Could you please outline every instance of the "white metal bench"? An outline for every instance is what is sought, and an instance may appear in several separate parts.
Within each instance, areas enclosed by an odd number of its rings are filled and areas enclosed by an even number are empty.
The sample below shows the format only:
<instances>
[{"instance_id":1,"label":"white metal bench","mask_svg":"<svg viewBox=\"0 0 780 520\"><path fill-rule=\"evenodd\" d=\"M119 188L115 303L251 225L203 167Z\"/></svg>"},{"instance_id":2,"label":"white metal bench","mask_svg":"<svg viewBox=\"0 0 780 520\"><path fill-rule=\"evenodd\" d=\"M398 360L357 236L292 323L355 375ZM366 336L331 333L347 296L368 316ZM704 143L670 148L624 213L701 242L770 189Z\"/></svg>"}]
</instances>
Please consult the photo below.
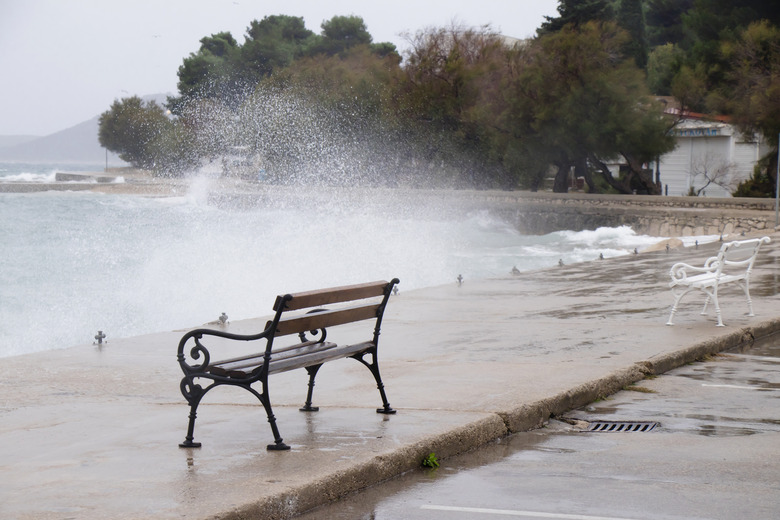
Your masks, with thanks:
<instances>
[{"instance_id":1,"label":"white metal bench","mask_svg":"<svg viewBox=\"0 0 780 520\"><path fill-rule=\"evenodd\" d=\"M754 316L751 297L749 291L750 274L761 245L770 242L770 237L729 242L723 244L717 256L708 258L702 267L697 267L684 263L677 263L672 266L670 273L672 280L669 285L675 298L667 325L673 325L673 318L677 310L680 300L691 291L700 290L706 294L705 304L701 314L706 314L707 307L711 300L714 304L718 321L717 326L723 326L718 296L720 286L731 283L735 283L743 289L747 300L749 316Z\"/></svg>"}]
</instances>

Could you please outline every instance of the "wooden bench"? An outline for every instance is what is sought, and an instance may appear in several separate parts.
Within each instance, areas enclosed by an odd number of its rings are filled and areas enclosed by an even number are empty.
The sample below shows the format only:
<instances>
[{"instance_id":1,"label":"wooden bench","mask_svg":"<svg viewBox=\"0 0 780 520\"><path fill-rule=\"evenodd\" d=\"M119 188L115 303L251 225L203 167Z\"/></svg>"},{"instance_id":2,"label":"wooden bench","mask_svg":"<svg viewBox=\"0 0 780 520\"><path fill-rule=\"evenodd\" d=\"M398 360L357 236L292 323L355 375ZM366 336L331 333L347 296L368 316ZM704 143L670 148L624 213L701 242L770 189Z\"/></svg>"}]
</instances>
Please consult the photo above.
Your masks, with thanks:
<instances>
[{"instance_id":1,"label":"wooden bench","mask_svg":"<svg viewBox=\"0 0 780 520\"><path fill-rule=\"evenodd\" d=\"M198 406L205 394L217 386L230 385L244 388L260 400L266 411L274 438L274 444L267 445L269 450L289 450L279 433L268 394L268 375L304 367L308 373L308 391L306 401L301 411L318 411L317 407L312 406L312 396L316 374L321 366L328 361L348 357L356 359L370 370L375 379L383 405L377 413L395 414L387 399L378 366L378 342L383 314L394 286L400 282L397 278L389 282L381 281L278 296L273 307L275 313L262 332L252 335L241 335L213 329L197 329L184 334L178 345L178 361L184 374L180 385L181 391L190 406L189 424L185 440L179 447L198 447L202 444L193 441L194 425ZM340 345L326 340L327 328L364 320L373 320L373 328L365 341L347 345ZM213 361L211 353L204 343L206 336L217 346L220 342L236 345L216 338L253 343L260 340L263 349L252 348L248 355ZM278 345L274 342L279 337L297 335L294 344ZM321 307L334 304L339 304L330 310ZM252 387L256 383L260 383L260 391Z\"/></svg>"},{"instance_id":2,"label":"wooden bench","mask_svg":"<svg viewBox=\"0 0 780 520\"><path fill-rule=\"evenodd\" d=\"M761 245L770 242L770 237L729 242L722 245L717 256L708 258L702 267L697 267L684 263L677 263L672 266L670 273L672 280L669 285L675 298L667 325L673 325L673 318L677 310L680 299L691 291L698 290L704 292L706 296L704 307L701 314L705 316L708 304L712 301L715 307L717 318L717 326L723 326L718 296L720 287L724 285L734 283L742 288L746 297L750 316L754 316L751 297L749 292L750 274Z\"/></svg>"}]
</instances>

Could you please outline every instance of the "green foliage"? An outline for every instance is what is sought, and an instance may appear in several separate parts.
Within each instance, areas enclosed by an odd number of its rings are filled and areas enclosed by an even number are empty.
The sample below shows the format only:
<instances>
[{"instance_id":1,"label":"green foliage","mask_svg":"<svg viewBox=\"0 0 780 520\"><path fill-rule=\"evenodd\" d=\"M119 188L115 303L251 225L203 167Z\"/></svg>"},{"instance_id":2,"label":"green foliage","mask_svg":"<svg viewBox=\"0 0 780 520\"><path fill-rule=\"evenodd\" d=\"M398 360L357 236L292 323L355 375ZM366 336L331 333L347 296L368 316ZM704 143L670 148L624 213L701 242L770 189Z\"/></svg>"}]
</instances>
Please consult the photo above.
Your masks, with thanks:
<instances>
[{"instance_id":1,"label":"green foliage","mask_svg":"<svg viewBox=\"0 0 780 520\"><path fill-rule=\"evenodd\" d=\"M729 66L725 80L718 92L719 96L710 100L714 106L734 115L744 131L749 132L758 131L770 142L775 142L780 130L780 29L764 20L752 24L745 29L735 43L725 42L721 48L721 53Z\"/></svg>"},{"instance_id":2,"label":"green foliage","mask_svg":"<svg viewBox=\"0 0 780 520\"><path fill-rule=\"evenodd\" d=\"M298 58L302 56L313 43L316 35L305 27L303 18L283 15L266 16L260 21L255 20L251 22L247 32L246 41L240 51L240 69L247 82L253 85L274 72L289 66Z\"/></svg>"},{"instance_id":3,"label":"green foliage","mask_svg":"<svg viewBox=\"0 0 780 520\"><path fill-rule=\"evenodd\" d=\"M436 456L435 453L432 452L422 460L421 464L423 467L427 467L433 469L438 468L440 465Z\"/></svg>"},{"instance_id":4,"label":"green foliage","mask_svg":"<svg viewBox=\"0 0 780 520\"><path fill-rule=\"evenodd\" d=\"M419 144L415 152L425 162L443 165L451 185L467 187L513 186L517 183L512 180L503 161L504 151L497 148L497 130L492 128L501 108L496 103L500 100L506 64L505 57L507 50L498 36L488 26L477 29L470 29L454 24L448 27L418 32L410 41L411 49L407 55L404 70L405 77L398 94L393 100L396 112Z\"/></svg>"},{"instance_id":5,"label":"green foliage","mask_svg":"<svg viewBox=\"0 0 780 520\"><path fill-rule=\"evenodd\" d=\"M672 82L674 77L679 71L682 65L684 58L684 54L682 50L673 43L656 46L649 54L646 71L647 73L647 84L649 89L653 94L667 96L672 95Z\"/></svg>"},{"instance_id":6,"label":"green foliage","mask_svg":"<svg viewBox=\"0 0 780 520\"><path fill-rule=\"evenodd\" d=\"M643 11L642 0L620 0L616 18L618 25L627 31L630 37L624 47L624 51L625 55L633 57L635 64L641 69L646 68L648 57L648 52L645 25L645 20Z\"/></svg>"},{"instance_id":7,"label":"green foliage","mask_svg":"<svg viewBox=\"0 0 780 520\"><path fill-rule=\"evenodd\" d=\"M536 164L555 164L558 171L553 191L566 191L568 171L573 167L585 178L591 192L599 188L590 177L589 161L619 192L631 193L632 176L621 183L611 178L603 161L621 155L628 159L635 176L642 176L641 163L671 149L673 142L667 132L669 124L661 118L660 111L648 102L638 102L648 97L642 75L631 60L621 59L621 50L628 36L614 24L590 22L577 29L573 25L540 38L524 52L518 54L519 63L508 93L510 102L504 121L511 126L510 132L524 140L523 155L540 157ZM657 189L650 179L644 179L645 189L652 193ZM545 171L537 170L536 175L544 175Z\"/></svg>"},{"instance_id":8,"label":"green foliage","mask_svg":"<svg viewBox=\"0 0 780 520\"><path fill-rule=\"evenodd\" d=\"M704 111L704 104L707 91L705 72L702 65L693 68L687 65L682 65L672 79L671 84L671 93L679 102L682 108L687 111L691 111L700 112Z\"/></svg>"},{"instance_id":9,"label":"green foliage","mask_svg":"<svg viewBox=\"0 0 780 520\"><path fill-rule=\"evenodd\" d=\"M99 119L99 126L98 137L100 145L118 154L121 159L139 168L154 169L160 157L159 151L161 143L165 140L172 125L162 107L153 101L146 103L137 96L119 100L115 100L110 109L102 114Z\"/></svg>"},{"instance_id":10,"label":"green foliage","mask_svg":"<svg viewBox=\"0 0 780 520\"><path fill-rule=\"evenodd\" d=\"M750 179L740 182L732 195L736 197L773 197L775 194L775 189L773 179L757 167Z\"/></svg>"},{"instance_id":11,"label":"green foliage","mask_svg":"<svg viewBox=\"0 0 780 520\"><path fill-rule=\"evenodd\" d=\"M239 49L236 41L229 32L222 32L200 39L201 45L199 51L184 59L178 71L179 82L177 86L182 96L230 99L240 92L242 82L238 79L238 63Z\"/></svg>"},{"instance_id":12,"label":"green foliage","mask_svg":"<svg viewBox=\"0 0 780 520\"><path fill-rule=\"evenodd\" d=\"M763 162L766 172L765 178L774 178L776 174L778 135L780 135L780 28L765 20L750 24L734 41L726 41L721 44L721 56L727 67L724 72L725 79L710 94L707 99L709 108L715 111L731 114L734 121L745 135L750 136L761 135L772 148L767 161ZM766 192L771 197L775 190L767 190L763 178L754 176L743 189L750 193Z\"/></svg>"},{"instance_id":13,"label":"green foliage","mask_svg":"<svg viewBox=\"0 0 780 520\"><path fill-rule=\"evenodd\" d=\"M321 23L322 33L322 38L318 45L315 45L310 54L316 54L323 53L329 55L334 55L344 52L353 47L359 45L367 45L372 42L372 38L366 27L362 18L357 16L335 16L329 20Z\"/></svg>"},{"instance_id":14,"label":"green foliage","mask_svg":"<svg viewBox=\"0 0 780 520\"><path fill-rule=\"evenodd\" d=\"M693 7L694 0L647 0L646 5L646 15L647 35L649 46L654 47L669 44L681 44L686 38L686 30L681 16Z\"/></svg>"},{"instance_id":15,"label":"green foliage","mask_svg":"<svg viewBox=\"0 0 780 520\"><path fill-rule=\"evenodd\" d=\"M552 17L545 16L546 21L544 21L538 31L539 36L552 33L562 30L567 25L572 25L577 27L591 21L607 21L612 19L612 10L608 0L560 0L557 10L560 16Z\"/></svg>"}]
</instances>

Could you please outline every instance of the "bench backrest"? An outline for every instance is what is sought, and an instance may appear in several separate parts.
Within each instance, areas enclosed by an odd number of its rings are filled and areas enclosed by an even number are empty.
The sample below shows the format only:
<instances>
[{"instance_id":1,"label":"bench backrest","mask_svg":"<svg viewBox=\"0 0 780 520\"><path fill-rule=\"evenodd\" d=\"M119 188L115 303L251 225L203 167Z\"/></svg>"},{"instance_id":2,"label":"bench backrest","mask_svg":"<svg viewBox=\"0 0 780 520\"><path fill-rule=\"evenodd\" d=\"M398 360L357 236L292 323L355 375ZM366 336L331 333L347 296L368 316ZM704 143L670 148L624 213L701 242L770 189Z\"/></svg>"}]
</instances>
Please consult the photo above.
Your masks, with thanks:
<instances>
[{"instance_id":1,"label":"bench backrest","mask_svg":"<svg viewBox=\"0 0 780 520\"><path fill-rule=\"evenodd\" d=\"M275 327L275 336L298 334L353 322L376 318L375 337L378 333L385 307L395 284L399 283L399 279L394 279L390 282L380 281L277 296L274 306L275 314L274 320L267 323L266 328ZM328 309L322 309L322 305L347 304ZM291 311L302 311L297 313L287 314Z\"/></svg>"},{"instance_id":2,"label":"bench backrest","mask_svg":"<svg viewBox=\"0 0 780 520\"><path fill-rule=\"evenodd\" d=\"M751 239L739 241L733 241L722 245L717 258L719 263L718 270L718 274L725 274L737 272L750 274L761 245L770 241L770 237L763 237L758 239Z\"/></svg>"}]
</instances>

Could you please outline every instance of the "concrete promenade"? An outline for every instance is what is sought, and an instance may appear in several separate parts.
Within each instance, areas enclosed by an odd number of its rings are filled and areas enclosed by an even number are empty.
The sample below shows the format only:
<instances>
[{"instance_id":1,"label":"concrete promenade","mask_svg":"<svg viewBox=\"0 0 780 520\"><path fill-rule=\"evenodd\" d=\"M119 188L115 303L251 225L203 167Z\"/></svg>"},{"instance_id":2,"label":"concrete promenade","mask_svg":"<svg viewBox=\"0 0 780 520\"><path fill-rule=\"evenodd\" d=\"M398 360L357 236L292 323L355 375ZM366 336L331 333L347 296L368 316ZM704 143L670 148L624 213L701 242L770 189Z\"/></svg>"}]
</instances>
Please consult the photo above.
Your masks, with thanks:
<instances>
[{"instance_id":1,"label":"concrete promenade","mask_svg":"<svg viewBox=\"0 0 780 520\"><path fill-rule=\"evenodd\" d=\"M699 265L719 247L717 243L570 265L488 280L479 280L406 292L402 281L399 294L392 297L385 316L380 351L382 373L391 405L399 411L391 417L374 413L380 399L367 369L349 359L326 364L318 375L313 415L299 412L306 390L306 372L295 371L271 377L270 393L281 434L293 450L269 453L264 447L273 439L263 409L251 395L238 389L222 388L209 393L199 411L194 438L204 444L200 449L178 449L185 435L188 407L179 391L181 373L174 355L182 330L114 340L101 347L90 345L0 360L0 519L243 519L286 518L417 467L431 451L443 459L514 432L541 426L548 418L608 395L639 379L780 331L780 234L770 234L772 242L761 252L754 271L752 289L756 317L746 317L744 295L734 286L720 294L725 328L716 327L714 314L699 316L702 300L697 294L686 297L672 327L665 326L673 296L667 287L669 267L678 260ZM229 323L227 330L240 333L259 331L266 318ZM341 343L364 338L359 323L329 338Z\"/></svg>"}]
</instances>

